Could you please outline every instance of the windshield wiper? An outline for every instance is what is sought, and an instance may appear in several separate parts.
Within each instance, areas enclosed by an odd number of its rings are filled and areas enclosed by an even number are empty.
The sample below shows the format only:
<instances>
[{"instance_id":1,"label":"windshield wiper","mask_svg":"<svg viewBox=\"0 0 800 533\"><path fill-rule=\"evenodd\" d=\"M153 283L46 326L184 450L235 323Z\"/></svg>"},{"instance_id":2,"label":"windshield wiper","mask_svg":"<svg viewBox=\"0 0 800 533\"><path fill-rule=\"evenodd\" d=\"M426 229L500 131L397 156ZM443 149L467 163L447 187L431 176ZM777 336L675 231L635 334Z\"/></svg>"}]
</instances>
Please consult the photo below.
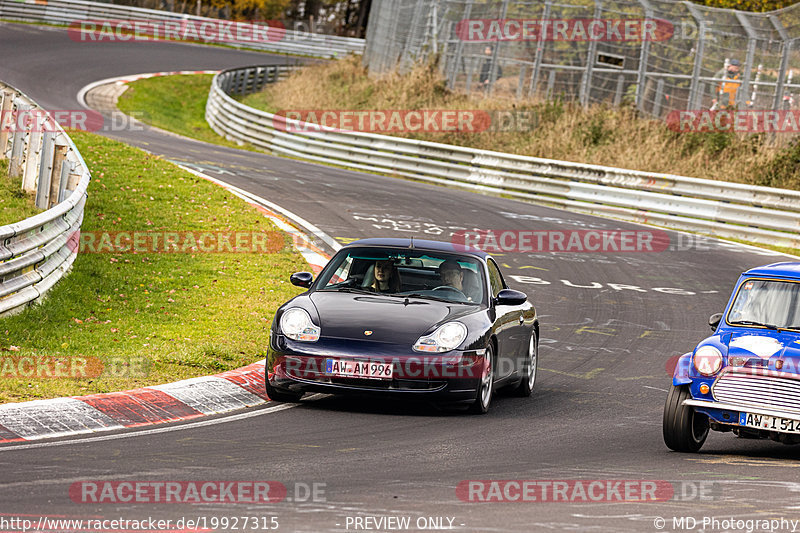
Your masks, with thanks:
<instances>
[{"instance_id":1,"label":"windshield wiper","mask_svg":"<svg viewBox=\"0 0 800 533\"><path fill-rule=\"evenodd\" d=\"M402 297L415 298L427 299L453 304L459 304L478 305L477 302L464 301L456 300L452 300L431 295L425 294L415 293L410 294L403 294L397 295Z\"/></svg>"},{"instance_id":2,"label":"windshield wiper","mask_svg":"<svg viewBox=\"0 0 800 533\"><path fill-rule=\"evenodd\" d=\"M747 320L739 320L737 321L730 321L729 324L744 325L748 325L759 326L774 330L779 330L778 326L772 324L762 323L757 321ZM781 329L786 329L785 327Z\"/></svg>"},{"instance_id":3,"label":"windshield wiper","mask_svg":"<svg viewBox=\"0 0 800 533\"><path fill-rule=\"evenodd\" d=\"M351 287L334 287L330 288L320 289L321 291L328 292L342 292L364 294L368 294L372 295L379 294L374 291L361 288Z\"/></svg>"}]
</instances>

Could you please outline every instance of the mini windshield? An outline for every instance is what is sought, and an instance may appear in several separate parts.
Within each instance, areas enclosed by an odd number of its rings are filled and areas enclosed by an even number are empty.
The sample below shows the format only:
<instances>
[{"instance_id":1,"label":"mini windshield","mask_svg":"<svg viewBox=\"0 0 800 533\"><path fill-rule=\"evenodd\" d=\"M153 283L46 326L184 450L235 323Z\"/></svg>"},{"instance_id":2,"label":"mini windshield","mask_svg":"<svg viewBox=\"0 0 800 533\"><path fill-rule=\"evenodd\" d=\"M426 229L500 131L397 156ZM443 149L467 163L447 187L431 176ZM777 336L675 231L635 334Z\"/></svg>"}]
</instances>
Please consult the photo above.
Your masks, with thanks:
<instances>
[{"instance_id":1,"label":"mini windshield","mask_svg":"<svg viewBox=\"0 0 800 533\"><path fill-rule=\"evenodd\" d=\"M727 322L732 325L757 326L772 328L800 329L800 283L771 280L752 279L743 281L727 317Z\"/></svg>"},{"instance_id":2,"label":"mini windshield","mask_svg":"<svg viewBox=\"0 0 800 533\"><path fill-rule=\"evenodd\" d=\"M316 290L330 291L378 293L401 297L413 297L457 303L482 304L485 298L483 270L478 260L468 256L420 250L370 247L346 249L338 253L325 268L316 283Z\"/></svg>"}]
</instances>

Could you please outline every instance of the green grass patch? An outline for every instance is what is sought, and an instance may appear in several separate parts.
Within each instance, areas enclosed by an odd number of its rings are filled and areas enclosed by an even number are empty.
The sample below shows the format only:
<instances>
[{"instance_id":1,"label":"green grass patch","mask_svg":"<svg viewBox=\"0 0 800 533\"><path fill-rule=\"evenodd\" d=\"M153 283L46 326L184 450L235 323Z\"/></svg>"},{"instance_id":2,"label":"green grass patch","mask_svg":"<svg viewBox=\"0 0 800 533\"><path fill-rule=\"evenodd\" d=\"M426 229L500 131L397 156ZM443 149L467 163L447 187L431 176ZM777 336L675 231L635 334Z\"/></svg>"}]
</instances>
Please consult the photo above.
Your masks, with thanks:
<instances>
[{"instance_id":1,"label":"green grass patch","mask_svg":"<svg viewBox=\"0 0 800 533\"><path fill-rule=\"evenodd\" d=\"M20 179L12 179L8 177L8 160L0 160L0 226L15 223L30 217L40 212L35 206L33 195L22 192Z\"/></svg>"},{"instance_id":2,"label":"green grass patch","mask_svg":"<svg viewBox=\"0 0 800 533\"><path fill-rule=\"evenodd\" d=\"M205 107L213 75L207 74L178 75L148 78L129 83L129 88L120 96L117 107L122 111L150 125L188 137L211 143L230 147L241 148L239 144L225 139L212 130L205 119Z\"/></svg>"},{"instance_id":3,"label":"green grass patch","mask_svg":"<svg viewBox=\"0 0 800 533\"><path fill-rule=\"evenodd\" d=\"M279 305L300 291L288 282L289 273L308 267L285 236L285 247L277 253L79 253L71 273L55 286L43 303L0 321L0 358L27 356L54 358L97 357L106 364L106 372L96 379L2 379L0 402L105 392L156 384L233 369L253 362L265 356L272 316ZM73 138L93 173L82 232L150 231L275 231L274 225L251 206L216 185L196 177L159 158L119 142L88 133L74 133ZM147 372L133 371L142 360Z\"/></svg>"}]
</instances>

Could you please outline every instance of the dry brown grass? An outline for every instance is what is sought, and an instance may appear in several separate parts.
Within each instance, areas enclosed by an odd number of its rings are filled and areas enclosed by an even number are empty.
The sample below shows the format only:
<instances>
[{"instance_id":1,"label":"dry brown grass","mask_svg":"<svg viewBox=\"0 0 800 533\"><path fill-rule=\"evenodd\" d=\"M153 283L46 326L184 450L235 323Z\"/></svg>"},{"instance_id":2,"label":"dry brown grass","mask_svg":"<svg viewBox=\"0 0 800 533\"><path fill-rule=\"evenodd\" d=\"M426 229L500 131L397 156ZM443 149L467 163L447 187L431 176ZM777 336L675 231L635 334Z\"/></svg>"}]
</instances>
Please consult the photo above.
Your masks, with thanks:
<instances>
[{"instance_id":1,"label":"dry brown grass","mask_svg":"<svg viewBox=\"0 0 800 533\"><path fill-rule=\"evenodd\" d=\"M529 132L447 133L403 134L407 137L525 155L705 178L800 189L800 179L795 164L797 148L775 146L763 135L737 135L725 133L677 133L668 129L663 122L639 117L633 109L597 105L587 109L567 103L523 100L500 96L470 96L448 90L434 65L421 65L405 75L391 74L376 78L369 78L358 57L308 67L262 92L245 98L245 103L267 111L343 109L361 110L438 109L518 110L533 111L538 119L536 127Z\"/></svg>"}]
</instances>

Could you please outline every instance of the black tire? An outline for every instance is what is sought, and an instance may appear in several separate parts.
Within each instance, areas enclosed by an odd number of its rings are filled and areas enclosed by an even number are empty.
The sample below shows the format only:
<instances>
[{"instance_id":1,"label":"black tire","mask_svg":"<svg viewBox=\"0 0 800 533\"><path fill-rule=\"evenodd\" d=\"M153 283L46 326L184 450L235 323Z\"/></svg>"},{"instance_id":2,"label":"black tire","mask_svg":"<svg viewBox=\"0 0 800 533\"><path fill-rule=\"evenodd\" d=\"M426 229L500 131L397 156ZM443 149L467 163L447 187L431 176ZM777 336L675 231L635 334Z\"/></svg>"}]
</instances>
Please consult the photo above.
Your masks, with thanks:
<instances>
[{"instance_id":1,"label":"black tire","mask_svg":"<svg viewBox=\"0 0 800 533\"><path fill-rule=\"evenodd\" d=\"M469 407L469 411L474 414L486 414L489 409L494 391L495 357L493 344L490 342L486 349L485 357L489 362L488 376L482 377L481 383L476 392L476 397Z\"/></svg>"},{"instance_id":2,"label":"black tire","mask_svg":"<svg viewBox=\"0 0 800 533\"><path fill-rule=\"evenodd\" d=\"M665 444L672 450L680 452L698 452L708 436L709 428L708 416L696 412L692 407L682 405L685 399L692 398L687 385L681 386L672 386L666 401L663 416L663 436Z\"/></svg>"},{"instance_id":3,"label":"black tire","mask_svg":"<svg viewBox=\"0 0 800 533\"><path fill-rule=\"evenodd\" d=\"M538 370L538 344L535 332L532 332L528 348L527 359L524 368L525 373L519 383L513 391L513 395L521 397L530 397L533 391Z\"/></svg>"},{"instance_id":4,"label":"black tire","mask_svg":"<svg viewBox=\"0 0 800 533\"><path fill-rule=\"evenodd\" d=\"M302 399L303 393L296 393L280 391L271 386L268 379L265 379L265 387L267 395L271 401L286 403L295 403Z\"/></svg>"}]
</instances>

